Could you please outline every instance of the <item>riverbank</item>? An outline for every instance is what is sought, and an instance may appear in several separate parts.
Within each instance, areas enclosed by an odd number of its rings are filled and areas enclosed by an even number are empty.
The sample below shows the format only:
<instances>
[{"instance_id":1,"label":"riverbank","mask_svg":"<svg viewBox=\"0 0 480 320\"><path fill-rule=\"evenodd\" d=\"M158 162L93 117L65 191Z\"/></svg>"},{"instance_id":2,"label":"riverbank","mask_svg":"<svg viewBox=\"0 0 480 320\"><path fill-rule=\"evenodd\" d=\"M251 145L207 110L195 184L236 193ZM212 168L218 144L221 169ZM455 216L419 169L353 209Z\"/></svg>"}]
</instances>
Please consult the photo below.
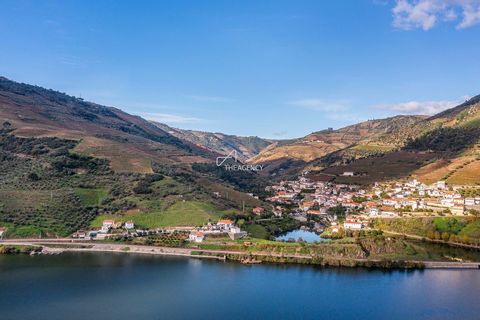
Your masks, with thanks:
<instances>
[{"instance_id":1,"label":"riverbank","mask_svg":"<svg viewBox=\"0 0 480 320\"><path fill-rule=\"evenodd\" d=\"M38 240L12 240L1 242L0 246L7 247L17 247L22 246L32 248L42 248L29 251L33 254L59 254L63 252L93 252L135 254L141 254L185 257L207 259L236 261L247 264L258 263L268 263L314 265L329 267L354 267L400 269L480 269L480 262L416 260L378 259L323 256L296 253L289 254L261 251L242 251L211 249L191 248L178 248L128 244L85 242L76 242L52 239L46 240ZM18 251L9 253L22 253Z\"/></svg>"}]
</instances>

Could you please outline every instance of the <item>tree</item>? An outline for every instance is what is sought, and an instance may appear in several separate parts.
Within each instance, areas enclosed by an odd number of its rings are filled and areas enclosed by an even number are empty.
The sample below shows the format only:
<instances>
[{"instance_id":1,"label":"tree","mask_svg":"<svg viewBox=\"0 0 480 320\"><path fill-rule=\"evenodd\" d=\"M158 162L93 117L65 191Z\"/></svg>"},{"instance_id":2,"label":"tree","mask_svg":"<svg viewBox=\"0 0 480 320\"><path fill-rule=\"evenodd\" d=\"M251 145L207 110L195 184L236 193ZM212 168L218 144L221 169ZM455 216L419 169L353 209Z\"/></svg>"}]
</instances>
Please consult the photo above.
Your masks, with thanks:
<instances>
[{"instance_id":1,"label":"tree","mask_svg":"<svg viewBox=\"0 0 480 320\"><path fill-rule=\"evenodd\" d=\"M333 215L337 215L337 217L344 217L346 213L346 209L341 204L334 207L330 207L327 211L328 214Z\"/></svg>"},{"instance_id":2,"label":"tree","mask_svg":"<svg viewBox=\"0 0 480 320\"><path fill-rule=\"evenodd\" d=\"M451 235L447 232L443 232L441 235L442 240L447 241L449 240L450 236Z\"/></svg>"},{"instance_id":3,"label":"tree","mask_svg":"<svg viewBox=\"0 0 480 320\"><path fill-rule=\"evenodd\" d=\"M462 238L462 242L466 244L470 244L470 237L468 235L464 235Z\"/></svg>"},{"instance_id":4,"label":"tree","mask_svg":"<svg viewBox=\"0 0 480 320\"><path fill-rule=\"evenodd\" d=\"M365 197L357 196L353 196L352 199L353 202L358 203L362 203L367 201L367 198Z\"/></svg>"},{"instance_id":5,"label":"tree","mask_svg":"<svg viewBox=\"0 0 480 320\"><path fill-rule=\"evenodd\" d=\"M40 178L37 173L33 172L32 172L28 174L28 179L32 181L36 181L40 180Z\"/></svg>"},{"instance_id":6,"label":"tree","mask_svg":"<svg viewBox=\"0 0 480 320\"><path fill-rule=\"evenodd\" d=\"M428 235L426 236L430 239L434 239L435 238L435 234L434 231L430 230L428 230L426 235Z\"/></svg>"}]
</instances>

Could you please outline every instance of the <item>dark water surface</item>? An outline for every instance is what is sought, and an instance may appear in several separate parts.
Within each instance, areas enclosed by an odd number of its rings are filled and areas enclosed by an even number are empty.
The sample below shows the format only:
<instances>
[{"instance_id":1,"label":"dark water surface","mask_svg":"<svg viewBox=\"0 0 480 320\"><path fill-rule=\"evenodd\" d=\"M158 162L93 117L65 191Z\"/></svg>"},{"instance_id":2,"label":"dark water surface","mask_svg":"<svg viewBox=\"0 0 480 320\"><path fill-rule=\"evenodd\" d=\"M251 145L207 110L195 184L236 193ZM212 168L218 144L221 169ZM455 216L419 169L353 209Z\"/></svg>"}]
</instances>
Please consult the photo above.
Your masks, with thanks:
<instances>
[{"instance_id":1,"label":"dark water surface","mask_svg":"<svg viewBox=\"0 0 480 320\"><path fill-rule=\"evenodd\" d=\"M242 319L480 319L480 270L431 270L406 272L357 269L324 269L305 266L263 265L246 266L241 264L183 258L172 258L126 254L104 254L71 253L55 256L0 256L0 319Z\"/></svg>"}]
</instances>

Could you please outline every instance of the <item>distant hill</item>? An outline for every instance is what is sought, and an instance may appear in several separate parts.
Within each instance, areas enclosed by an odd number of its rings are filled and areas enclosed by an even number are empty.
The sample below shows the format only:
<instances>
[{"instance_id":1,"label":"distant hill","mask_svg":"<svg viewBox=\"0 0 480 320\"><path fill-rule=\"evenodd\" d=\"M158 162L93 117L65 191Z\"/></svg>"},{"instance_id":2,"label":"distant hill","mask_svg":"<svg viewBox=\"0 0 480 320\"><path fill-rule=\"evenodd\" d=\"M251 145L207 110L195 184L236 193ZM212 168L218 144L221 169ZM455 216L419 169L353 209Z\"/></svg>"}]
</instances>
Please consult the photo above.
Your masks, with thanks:
<instances>
[{"instance_id":1,"label":"distant hill","mask_svg":"<svg viewBox=\"0 0 480 320\"><path fill-rule=\"evenodd\" d=\"M365 183L371 183L375 181L412 176L428 183L442 179L454 184L479 185L480 179L480 96L477 96L456 107L444 111L431 117L423 117L411 123L402 125L389 132L367 140L363 139L351 146L328 154L312 161L305 165L301 170L310 170L327 179L333 179L344 182ZM346 171L352 171L357 173L355 177L345 177L340 175ZM380 149L387 146L384 151Z\"/></svg>"},{"instance_id":2,"label":"distant hill","mask_svg":"<svg viewBox=\"0 0 480 320\"><path fill-rule=\"evenodd\" d=\"M214 133L202 131L178 129L179 128L173 128L161 123L156 122L152 122L162 130L180 139L191 143L198 146L212 151L222 155L229 154L232 150L236 150L239 160L243 161L243 162L259 154L263 150L275 143L276 141L267 139L263 139L255 136L244 137L219 133Z\"/></svg>"},{"instance_id":3,"label":"distant hill","mask_svg":"<svg viewBox=\"0 0 480 320\"><path fill-rule=\"evenodd\" d=\"M301 160L308 162L335 151L340 150L361 142L364 145L373 148L388 149L396 146L395 141L382 141L382 137L396 133L401 127L410 126L425 118L424 116L397 116L390 118L366 121L336 130L331 129L315 132L290 143L279 145L274 148L269 148L250 160L256 163L269 161L284 158L291 158Z\"/></svg>"},{"instance_id":4,"label":"distant hill","mask_svg":"<svg viewBox=\"0 0 480 320\"><path fill-rule=\"evenodd\" d=\"M342 150L351 149L351 152L365 154L388 151L397 147L399 138L391 139L385 138L388 136L392 137L398 133L401 128L412 125L426 118L425 116L397 116L391 118L372 120L367 121L335 130L331 129L315 132L304 137L287 143L278 144L266 149L258 155L248 161L255 163L264 163L268 171L279 173L279 169L285 171L302 168L309 163L326 156Z\"/></svg>"}]
</instances>

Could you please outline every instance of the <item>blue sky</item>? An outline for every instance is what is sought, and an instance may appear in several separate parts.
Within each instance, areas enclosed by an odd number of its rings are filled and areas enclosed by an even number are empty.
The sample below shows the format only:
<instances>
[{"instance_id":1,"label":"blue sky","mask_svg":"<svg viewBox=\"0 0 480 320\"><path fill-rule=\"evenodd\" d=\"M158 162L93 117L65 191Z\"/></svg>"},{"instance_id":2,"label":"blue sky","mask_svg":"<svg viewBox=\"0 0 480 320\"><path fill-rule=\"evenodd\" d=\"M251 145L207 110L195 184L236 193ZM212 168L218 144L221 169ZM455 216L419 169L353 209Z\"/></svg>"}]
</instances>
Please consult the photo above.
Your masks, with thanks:
<instances>
[{"instance_id":1,"label":"blue sky","mask_svg":"<svg viewBox=\"0 0 480 320\"><path fill-rule=\"evenodd\" d=\"M275 138L297 137L329 127L337 128L363 120L399 114L432 113L453 106L467 97L480 94L480 0L441 0L261 1L42 1L3 0L0 12L0 74L14 80L55 89L99 103L118 107L126 111L182 128Z\"/></svg>"}]
</instances>

